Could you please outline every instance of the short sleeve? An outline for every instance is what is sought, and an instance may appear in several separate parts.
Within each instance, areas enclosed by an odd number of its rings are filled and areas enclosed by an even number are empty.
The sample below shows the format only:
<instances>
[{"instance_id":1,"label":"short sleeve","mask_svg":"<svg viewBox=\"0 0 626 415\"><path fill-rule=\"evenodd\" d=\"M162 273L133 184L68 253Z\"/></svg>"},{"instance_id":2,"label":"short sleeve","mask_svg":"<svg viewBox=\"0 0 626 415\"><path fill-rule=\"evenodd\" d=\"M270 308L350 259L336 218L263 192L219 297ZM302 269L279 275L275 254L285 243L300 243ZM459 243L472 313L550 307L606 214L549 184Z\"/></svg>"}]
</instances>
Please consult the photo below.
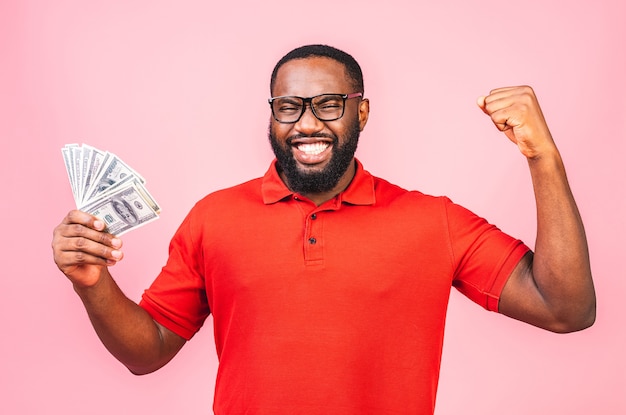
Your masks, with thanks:
<instances>
[{"instance_id":1,"label":"short sleeve","mask_svg":"<svg viewBox=\"0 0 626 415\"><path fill-rule=\"evenodd\" d=\"M503 287L514 269L524 255L530 250L521 240L513 238L485 220L466 209L449 201L446 207L455 270L453 284L459 291L476 303L491 311L498 311L498 303Z\"/></svg>"},{"instance_id":2,"label":"short sleeve","mask_svg":"<svg viewBox=\"0 0 626 415\"><path fill-rule=\"evenodd\" d=\"M175 234L170 244L168 261L149 289L145 291L139 304L160 324L182 337L188 340L199 330L210 313L206 294L200 232L195 224L193 209L183 222Z\"/></svg>"}]
</instances>

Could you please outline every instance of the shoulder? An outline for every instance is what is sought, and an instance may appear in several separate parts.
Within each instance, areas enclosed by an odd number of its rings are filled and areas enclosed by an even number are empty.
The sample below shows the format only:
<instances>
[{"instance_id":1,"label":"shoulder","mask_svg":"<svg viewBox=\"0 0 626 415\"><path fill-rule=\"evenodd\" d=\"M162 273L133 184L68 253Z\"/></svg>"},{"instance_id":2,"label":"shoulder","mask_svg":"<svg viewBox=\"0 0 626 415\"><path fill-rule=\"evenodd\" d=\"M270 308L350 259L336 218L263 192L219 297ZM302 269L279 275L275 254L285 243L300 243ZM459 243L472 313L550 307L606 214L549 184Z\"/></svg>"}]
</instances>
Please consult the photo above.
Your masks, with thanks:
<instances>
[{"instance_id":1,"label":"shoulder","mask_svg":"<svg viewBox=\"0 0 626 415\"><path fill-rule=\"evenodd\" d=\"M224 218L231 215L240 215L246 212L252 212L251 207L255 205L263 205L261 194L261 178L256 178L246 182L230 187L211 192L195 203L189 212L186 219L193 222L198 221L204 222L208 219L213 218Z\"/></svg>"},{"instance_id":2,"label":"shoulder","mask_svg":"<svg viewBox=\"0 0 626 415\"><path fill-rule=\"evenodd\" d=\"M408 190L379 177L373 176L376 199L376 205L382 206L389 205L404 205L412 207L428 208L445 209L446 206L454 203L446 196L434 195L426 194L417 190Z\"/></svg>"},{"instance_id":3,"label":"shoulder","mask_svg":"<svg viewBox=\"0 0 626 415\"><path fill-rule=\"evenodd\" d=\"M245 200L257 200L262 203L261 194L261 188L262 178L256 178L246 182L230 187L214 191L208 194L197 202L194 208L202 209L207 208L215 204L220 205L231 203L240 203Z\"/></svg>"},{"instance_id":4,"label":"shoulder","mask_svg":"<svg viewBox=\"0 0 626 415\"><path fill-rule=\"evenodd\" d=\"M258 206L262 206L263 204L260 194L261 178L256 178L249 181L230 187L217 190L208 194L194 204L185 217L179 227L176 233L196 240L200 235L217 227L223 226L225 222L231 223L238 223L240 218L251 215L258 211Z\"/></svg>"},{"instance_id":5,"label":"shoulder","mask_svg":"<svg viewBox=\"0 0 626 415\"><path fill-rule=\"evenodd\" d=\"M447 195L435 195L427 194L417 190L409 190L373 175L375 195L375 206L389 212L396 218L403 218L424 224L429 223L434 226L442 226L456 228L462 228L470 225L475 226L486 223L486 220L465 207L454 202Z\"/></svg>"}]
</instances>

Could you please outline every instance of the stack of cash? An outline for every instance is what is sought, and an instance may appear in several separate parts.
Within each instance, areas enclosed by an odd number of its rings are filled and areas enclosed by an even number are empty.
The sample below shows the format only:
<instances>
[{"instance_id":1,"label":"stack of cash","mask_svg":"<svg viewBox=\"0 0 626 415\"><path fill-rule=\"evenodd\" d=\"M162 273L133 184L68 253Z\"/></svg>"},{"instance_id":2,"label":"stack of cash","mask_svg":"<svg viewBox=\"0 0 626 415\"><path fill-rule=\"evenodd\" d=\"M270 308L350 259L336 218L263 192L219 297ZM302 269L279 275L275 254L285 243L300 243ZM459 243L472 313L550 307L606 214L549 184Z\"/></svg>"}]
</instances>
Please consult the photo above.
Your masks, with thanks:
<instances>
[{"instance_id":1,"label":"stack of cash","mask_svg":"<svg viewBox=\"0 0 626 415\"><path fill-rule=\"evenodd\" d=\"M159 217L160 208L145 187L145 179L114 154L86 145L69 144L61 148L77 209L92 214L105 222L108 232L118 236L128 231L155 220Z\"/></svg>"}]
</instances>

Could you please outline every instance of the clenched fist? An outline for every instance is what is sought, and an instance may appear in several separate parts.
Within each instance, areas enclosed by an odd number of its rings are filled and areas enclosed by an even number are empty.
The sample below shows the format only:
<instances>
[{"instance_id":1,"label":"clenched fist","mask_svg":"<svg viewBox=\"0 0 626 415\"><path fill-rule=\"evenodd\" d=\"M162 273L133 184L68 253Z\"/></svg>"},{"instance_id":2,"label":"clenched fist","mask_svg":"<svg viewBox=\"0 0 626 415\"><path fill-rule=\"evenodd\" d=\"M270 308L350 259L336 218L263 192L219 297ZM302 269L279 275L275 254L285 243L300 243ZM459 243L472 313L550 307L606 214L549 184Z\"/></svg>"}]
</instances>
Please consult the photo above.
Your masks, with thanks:
<instances>
[{"instance_id":1,"label":"clenched fist","mask_svg":"<svg viewBox=\"0 0 626 415\"><path fill-rule=\"evenodd\" d=\"M528 86L517 86L500 88L492 90L489 95L478 98L477 103L484 113L488 115L499 130L504 132L509 139L518 146L523 155L530 159L536 159L546 152L557 150L533 89Z\"/></svg>"}]
</instances>

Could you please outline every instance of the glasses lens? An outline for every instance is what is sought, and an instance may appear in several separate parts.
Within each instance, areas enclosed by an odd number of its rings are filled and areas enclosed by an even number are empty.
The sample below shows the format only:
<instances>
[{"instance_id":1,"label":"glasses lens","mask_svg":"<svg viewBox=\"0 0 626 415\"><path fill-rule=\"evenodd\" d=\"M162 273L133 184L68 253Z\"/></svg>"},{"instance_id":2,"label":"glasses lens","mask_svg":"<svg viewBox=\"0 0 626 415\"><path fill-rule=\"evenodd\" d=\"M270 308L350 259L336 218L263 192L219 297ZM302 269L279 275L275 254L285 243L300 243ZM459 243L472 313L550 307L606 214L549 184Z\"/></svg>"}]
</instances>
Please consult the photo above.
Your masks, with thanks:
<instances>
[{"instance_id":1,"label":"glasses lens","mask_svg":"<svg viewBox=\"0 0 626 415\"><path fill-rule=\"evenodd\" d=\"M280 122L288 123L297 121L300 117L304 103L302 98L296 97L279 97L272 100L272 110L276 119Z\"/></svg>"},{"instance_id":2,"label":"glasses lens","mask_svg":"<svg viewBox=\"0 0 626 415\"><path fill-rule=\"evenodd\" d=\"M323 121L330 121L338 119L342 117L344 109L344 100L342 95L332 94L326 94L317 96L312 99L312 104L314 112L319 119Z\"/></svg>"}]
</instances>

